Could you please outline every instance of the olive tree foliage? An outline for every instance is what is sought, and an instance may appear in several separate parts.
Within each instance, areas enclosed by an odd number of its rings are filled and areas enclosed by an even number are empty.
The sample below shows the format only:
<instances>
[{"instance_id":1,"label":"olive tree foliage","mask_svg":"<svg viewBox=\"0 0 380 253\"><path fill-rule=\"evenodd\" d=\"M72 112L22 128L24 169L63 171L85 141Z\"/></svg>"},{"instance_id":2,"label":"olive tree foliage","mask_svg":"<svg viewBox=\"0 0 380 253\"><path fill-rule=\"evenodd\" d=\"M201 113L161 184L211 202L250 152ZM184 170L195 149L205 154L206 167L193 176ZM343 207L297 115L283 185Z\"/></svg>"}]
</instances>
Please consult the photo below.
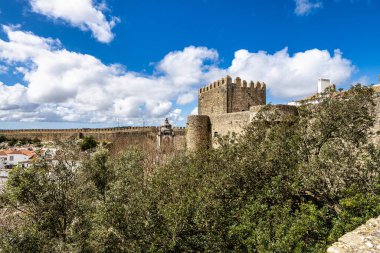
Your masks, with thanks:
<instances>
[{"instance_id":1,"label":"olive tree foliage","mask_svg":"<svg viewBox=\"0 0 380 253\"><path fill-rule=\"evenodd\" d=\"M144 217L138 218L145 209L141 208L140 201L145 197L138 192L143 189L144 183L143 157L142 152L135 149L128 150L119 158L112 160L107 150L100 149L93 153L81 152L78 146L72 144L61 149L55 162L47 164L42 160L36 161L34 165L29 168L16 167L11 173L4 190L0 195L1 208L6 208L14 212L11 226L4 227L0 225L0 252L136 252L123 236L129 235L135 245L140 245L135 240L138 230L138 221L146 223ZM116 241L122 237L121 242Z\"/></svg>"},{"instance_id":2,"label":"olive tree foliage","mask_svg":"<svg viewBox=\"0 0 380 253\"><path fill-rule=\"evenodd\" d=\"M380 214L379 176L380 170L380 150L369 141L374 118L373 90L358 85L343 93L329 93L316 105L306 104L300 107L298 117L281 122L269 120L265 112L258 116L258 121L248 128L243 141L239 144L249 155L249 163L259 163L248 165L250 169L257 168L256 178L263 177L262 181L256 181L258 188L250 197L247 206L243 210L240 221L231 231L242 243L242 248L251 252L324 252L327 245L333 242L344 233L356 227L368 219Z\"/></svg>"},{"instance_id":3,"label":"olive tree foliage","mask_svg":"<svg viewBox=\"0 0 380 253\"><path fill-rule=\"evenodd\" d=\"M84 151L96 148L96 147L98 144L98 143L93 136L85 136L81 141L79 144L80 147L82 151Z\"/></svg>"},{"instance_id":4,"label":"olive tree foliage","mask_svg":"<svg viewBox=\"0 0 380 253\"><path fill-rule=\"evenodd\" d=\"M99 252L141 252L141 250L149 240L149 233L150 217L147 201L146 186L144 183L144 171L143 164L144 160L141 152L135 149L131 149L113 163L113 180L109 181L107 185L108 190L105 192L103 201L99 202L95 210L93 223L94 227L91 236L93 249ZM154 232L152 227L150 232Z\"/></svg>"},{"instance_id":5,"label":"olive tree foliage","mask_svg":"<svg viewBox=\"0 0 380 253\"><path fill-rule=\"evenodd\" d=\"M316 201L327 203L339 213L340 209L339 200L345 196L345 192L350 189L358 193L375 193L379 170L378 164L379 160L379 150L368 141L374 121L374 107L372 89L358 85L353 87L348 91L340 94L339 98L327 98L314 108L300 107L300 135L302 139L300 148L301 158L299 165L302 184L308 196Z\"/></svg>"},{"instance_id":6,"label":"olive tree foliage","mask_svg":"<svg viewBox=\"0 0 380 253\"><path fill-rule=\"evenodd\" d=\"M77 250L84 253L87 243L80 241L86 237L86 229L89 225L88 218L86 214L85 192L82 189L83 186L80 179L81 175L78 173L79 159L77 150L71 150L65 149L59 154L59 158L56 163L49 165L42 160L38 161L30 168L17 167L11 171L7 184L1 195L1 199L3 206L18 211L18 220L16 217L14 226L10 229L6 227L1 229L1 239L0 244L1 252L72 252Z\"/></svg>"}]
</instances>

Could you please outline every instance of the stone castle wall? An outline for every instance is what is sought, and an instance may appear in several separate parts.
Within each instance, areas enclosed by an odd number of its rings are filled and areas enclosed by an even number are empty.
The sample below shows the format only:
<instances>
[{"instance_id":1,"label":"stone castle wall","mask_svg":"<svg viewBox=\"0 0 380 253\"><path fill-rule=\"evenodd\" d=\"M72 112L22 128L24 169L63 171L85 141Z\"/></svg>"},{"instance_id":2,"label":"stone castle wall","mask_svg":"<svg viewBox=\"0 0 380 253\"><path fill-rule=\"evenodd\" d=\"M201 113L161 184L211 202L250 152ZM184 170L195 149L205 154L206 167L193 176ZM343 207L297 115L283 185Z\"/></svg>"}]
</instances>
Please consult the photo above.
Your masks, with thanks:
<instances>
[{"instance_id":1,"label":"stone castle wall","mask_svg":"<svg viewBox=\"0 0 380 253\"><path fill-rule=\"evenodd\" d=\"M218 147L217 140L219 136L225 136L233 133L240 134L255 118L257 114L266 104L266 84L252 81L248 83L239 77L235 78L234 83L229 75L204 87L199 90L198 109L199 115L188 117L187 132L187 148L190 150L198 150L209 146ZM277 114L278 120L283 120L283 115L297 115L297 110L296 106L280 105L268 107L270 112Z\"/></svg>"},{"instance_id":2,"label":"stone castle wall","mask_svg":"<svg viewBox=\"0 0 380 253\"><path fill-rule=\"evenodd\" d=\"M138 145L143 142L147 141L151 142L156 141L157 135L159 128L157 127L120 127L116 128L101 128L93 129L89 128L83 129L36 129L14 130L0 130L0 134L10 139L12 138L17 139L28 138L32 139L36 138L42 141L58 141L77 140L86 136L92 136L98 141L117 142L121 142L133 145ZM183 127L173 128L174 132L173 144L179 149L184 149L179 147L185 146L185 130Z\"/></svg>"},{"instance_id":3,"label":"stone castle wall","mask_svg":"<svg viewBox=\"0 0 380 253\"><path fill-rule=\"evenodd\" d=\"M211 115L216 114L216 115L235 112L248 111L251 106L262 105L266 105L266 87L265 83L260 83L248 82L237 77L233 83L231 77L228 76L220 80L214 82L200 89L199 91L198 110L200 115Z\"/></svg>"},{"instance_id":4,"label":"stone castle wall","mask_svg":"<svg viewBox=\"0 0 380 253\"><path fill-rule=\"evenodd\" d=\"M218 115L214 115L210 116L210 120L212 123L211 131L213 138L217 137L218 136L223 136L231 134L233 132L237 134L239 134L243 131L244 127L248 125L252 120L252 116L253 118L255 114L248 111L246 112L238 112Z\"/></svg>"},{"instance_id":5,"label":"stone castle wall","mask_svg":"<svg viewBox=\"0 0 380 253\"><path fill-rule=\"evenodd\" d=\"M200 89L198 97L198 113L201 115L219 114L227 112L227 94L228 84L232 82L230 78L224 78L211 84Z\"/></svg>"},{"instance_id":6,"label":"stone castle wall","mask_svg":"<svg viewBox=\"0 0 380 253\"><path fill-rule=\"evenodd\" d=\"M256 119L257 113L265 106L252 106L249 111L229 113L218 115L210 115L212 142L214 147L218 146L217 145L216 140L218 136L223 136L230 135L234 133L238 135L242 133L247 126ZM297 107L288 105L269 105L265 114L273 114L275 119L280 121L287 120L289 116L294 116L298 114Z\"/></svg>"},{"instance_id":7,"label":"stone castle wall","mask_svg":"<svg viewBox=\"0 0 380 253\"><path fill-rule=\"evenodd\" d=\"M258 82L256 84L252 81L248 83L244 80L241 80L238 76L235 80L233 85L231 85L228 96L231 103L228 113L237 112L247 111L252 107L250 106L265 105L266 103L266 84Z\"/></svg>"},{"instance_id":8,"label":"stone castle wall","mask_svg":"<svg viewBox=\"0 0 380 253\"><path fill-rule=\"evenodd\" d=\"M328 248L327 252L330 253L380 253L380 217L375 219L371 219L364 224L356 229L342 236L338 241Z\"/></svg>"},{"instance_id":9,"label":"stone castle wall","mask_svg":"<svg viewBox=\"0 0 380 253\"><path fill-rule=\"evenodd\" d=\"M211 122L212 126L212 132L213 136L218 135L222 135L222 136L231 134L233 132L237 134L241 134L246 127L255 119L257 114L265 106L252 106L249 111L229 113L225 114L217 115L210 115ZM293 115L297 115L297 109L295 106L285 105L269 105L268 108L267 114L275 114L276 119L281 120L286 120L285 116Z\"/></svg>"},{"instance_id":10,"label":"stone castle wall","mask_svg":"<svg viewBox=\"0 0 380 253\"><path fill-rule=\"evenodd\" d=\"M233 133L240 135L249 124L256 119L257 113L265 106L254 106L248 111L209 115L192 115L188 117L186 143L189 151L206 149L211 146L216 147L218 146L217 139L222 136L229 136ZM290 116L295 116L298 112L296 106L286 105L270 105L265 112L265 115L274 115L274 119L280 121L288 120Z\"/></svg>"}]
</instances>

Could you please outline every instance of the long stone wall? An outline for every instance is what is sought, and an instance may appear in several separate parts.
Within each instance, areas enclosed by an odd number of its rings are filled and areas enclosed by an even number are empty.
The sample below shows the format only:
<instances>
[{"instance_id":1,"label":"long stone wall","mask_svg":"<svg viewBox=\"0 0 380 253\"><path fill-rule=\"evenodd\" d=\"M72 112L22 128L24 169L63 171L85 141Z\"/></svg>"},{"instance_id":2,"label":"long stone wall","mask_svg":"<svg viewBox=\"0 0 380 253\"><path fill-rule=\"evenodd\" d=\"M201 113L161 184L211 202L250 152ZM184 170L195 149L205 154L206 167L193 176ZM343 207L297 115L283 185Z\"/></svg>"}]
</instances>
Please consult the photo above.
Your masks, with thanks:
<instances>
[{"instance_id":1,"label":"long stone wall","mask_svg":"<svg viewBox=\"0 0 380 253\"><path fill-rule=\"evenodd\" d=\"M338 242L334 243L331 247L328 248L327 252L330 253L380 253L380 217L374 219L370 219L367 223L359 227L353 231L346 234L339 238Z\"/></svg>"},{"instance_id":2,"label":"long stone wall","mask_svg":"<svg viewBox=\"0 0 380 253\"><path fill-rule=\"evenodd\" d=\"M254 120L257 114L264 106L252 106L249 111L231 113L227 113L219 115L210 115L211 123L212 127L211 129L211 133L213 137L220 136L224 136L233 133L237 134L241 134L245 128ZM274 113L279 120L287 120L283 116L293 115L297 115L297 107L288 105L271 105L268 109L268 113Z\"/></svg>"},{"instance_id":3,"label":"long stone wall","mask_svg":"<svg viewBox=\"0 0 380 253\"><path fill-rule=\"evenodd\" d=\"M204 149L211 145L213 147L218 147L218 137L229 135L234 133L238 135L242 133L245 128L254 120L257 114L264 106L258 105L260 106L252 106L249 111L229 113L205 115L192 115L188 117L187 130L187 146L189 150L195 150ZM285 121L290 119L289 116L294 116L298 114L297 106L283 105L270 105L264 115L270 116L271 115L275 117L274 119L280 121Z\"/></svg>"},{"instance_id":4,"label":"long stone wall","mask_svg":"<svg viewBox=\"0 0 380 253\"><path fill-rule=\"evenodd\" d=\"M218 115L211 115L210 118L212 123L212 127L211 131L214 138L218 135L222 136L227 135L233 132L233 133L240 134L243 130L252 120L256 113L253 113L249 111L245 111L247 112L241 112L229 113Z\"/></svg>"},{"instance_id":5,"label":"long stone wall","mask_svg":"<svg viewBox=\"0 0 380 253\"><path fill-rule=\"evenodd\" d=\"M138 144L145 141L156 141L156 137L159 129L158 127L122 127L118 128L99 128L91 129L93 128L75 129L36 129L14 130L0 130L0 134L10 139L12 138L17 139L28 138L32 139L36 138L42 141L59 141L76 140L88 136L93 136L97 141L120 142L125 142L131 144ZM185 128L181 127L173 128L174 132L174 144L178 147L182 145L184 146L185 140Z\"/></svg>"}]
</instances>

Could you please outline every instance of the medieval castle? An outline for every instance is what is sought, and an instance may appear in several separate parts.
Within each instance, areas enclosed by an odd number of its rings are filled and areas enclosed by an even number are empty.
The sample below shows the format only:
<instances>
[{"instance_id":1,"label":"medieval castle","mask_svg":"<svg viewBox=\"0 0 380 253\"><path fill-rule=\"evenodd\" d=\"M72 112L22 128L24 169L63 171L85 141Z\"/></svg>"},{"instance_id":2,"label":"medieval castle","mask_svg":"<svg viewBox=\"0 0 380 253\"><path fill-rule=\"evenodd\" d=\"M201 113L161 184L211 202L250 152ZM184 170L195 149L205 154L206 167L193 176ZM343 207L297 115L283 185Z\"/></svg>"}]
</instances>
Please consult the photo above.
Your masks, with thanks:
<instances>
[{"instance_id":1,"label":"medieval castle","mask_svg":"<svg viewBox=\"0 0 380 253\"><path fill-rule=\"evenodd\" d=\"M256 114L262 107L266 105L266 84L264 83L242 80L238 76L233 82L232 77L228 76L200 89L198 104L199 115L192 115L187 118L187 133L186 137L187 149L192 151L205 149L216 145L215 137L227 135L233 132L238 134L254 119ZM297 112L296 106L288 105L275 105L270 109L275 110L281 114L291 114L295 115Z\"/></svg>"},{"instance_id":2,"label":"medieval castle","mask_svg":"<svg viewBox=\"0 0 380 253\"><path fill-rule=\"evenodd\" d=\"M226 77L212 83L200 89L198 93L198 107L199 115L192 115L188 116L186 128L180 127L172 127L167 119L161 127L124 127L92 129L45 129L23 130L0 130L0 134L8 138L22 139L23 138L36 138L42 141L55 141L76 140L88 136L93 136L97 141L122 142L125 146L134 145L138 145L144 142L151 142L159 148L169 145L176 150L182 150L186 149L192 151L205 149L217 146L215 139L219 136L227 135L233 132L237 134L241 133L245 127L253 120L260 109L266 105L266 84L264 83L242 80L238 76L234 80L229 76ZM297 115L297 101L288 105L273 105L270 109L276 111L276 115ZM375 126L376 131L380 130L380 85L374 85L377 116ZM318 92L323 92L322 90L330 86L329 80L324 79L320 79L318 85ZM376 141L380 141L378 135Z\"/></svg>"}]
</instances>

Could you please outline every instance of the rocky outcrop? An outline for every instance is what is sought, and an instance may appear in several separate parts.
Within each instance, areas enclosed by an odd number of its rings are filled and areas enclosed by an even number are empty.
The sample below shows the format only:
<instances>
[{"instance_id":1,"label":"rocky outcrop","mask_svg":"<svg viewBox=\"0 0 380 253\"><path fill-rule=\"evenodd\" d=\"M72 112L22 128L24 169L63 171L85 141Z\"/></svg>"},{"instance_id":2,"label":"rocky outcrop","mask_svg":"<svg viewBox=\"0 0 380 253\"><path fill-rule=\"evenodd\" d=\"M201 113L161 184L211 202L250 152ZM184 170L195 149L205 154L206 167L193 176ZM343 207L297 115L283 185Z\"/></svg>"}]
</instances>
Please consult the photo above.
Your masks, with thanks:
<instances>
[{"instance_id":1,"label":"rocky outcrop","mask_svg":"<svg viewBox=\"0 0 380 253\"><path fill-rule=\"evenodd\" d=\"M359 227L353 231L346 234L339 238L338 242L334 243L327 251L329 253L380 253L380 217L374 219L370 219L367 223Z\"/></svg>"}]
</instances>

